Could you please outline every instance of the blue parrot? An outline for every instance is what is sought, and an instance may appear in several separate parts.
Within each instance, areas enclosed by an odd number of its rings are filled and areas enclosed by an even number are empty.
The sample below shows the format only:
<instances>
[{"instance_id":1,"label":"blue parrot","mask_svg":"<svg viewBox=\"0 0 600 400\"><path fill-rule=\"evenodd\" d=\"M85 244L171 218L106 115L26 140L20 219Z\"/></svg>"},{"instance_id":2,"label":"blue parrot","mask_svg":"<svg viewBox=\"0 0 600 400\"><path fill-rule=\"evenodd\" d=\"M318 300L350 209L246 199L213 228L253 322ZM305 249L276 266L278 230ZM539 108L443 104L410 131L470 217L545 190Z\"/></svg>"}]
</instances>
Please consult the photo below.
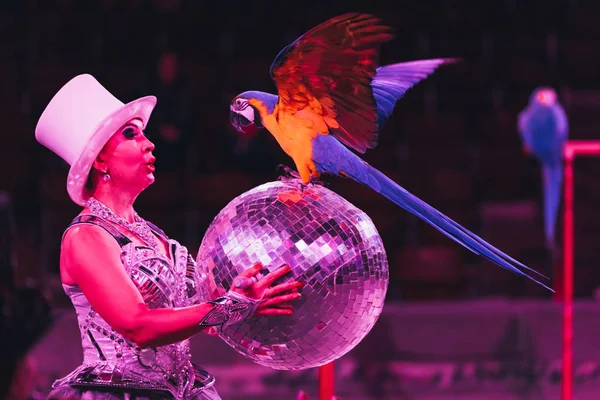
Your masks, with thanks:
<instances>
[{"instance_id":1,"label":"blue parrot","mask_svg":"<svg viewBox=\"0 0 600 400\"><path fill-rule=\"evenodd\" d=\"M538 159L542 167L544 199L544 230L547 248L552 251L555 246L555 230L562 190L563 170L562 149L568 138L568 120L564 110L557 100L557 93L550 87L541 87L534 90L530 96L529 103L525 109L518 114L518 129L525 152L532 154Z\"/></svg>"},{"instance_id":2,"label":"blue parrot","mask_svg":"<svg viewBox=\"0 0 600 400\"><path fill-rule=\"evenodd\" d=\"M413 195L356 155L348 147L360 153L377 145L379 132L406 91L435 71L440 65L458 61L454 59L436 59L413 61L382 66L378 66L379 46L393 38L391 28L379 24L379 20L369 14L349 13L331 19L310 30L281 51L272 64L270 73L277 87L277 95L258 91L248 91L235 96L230 105L230 122L240 133L251 134L264 127L273 135L283 149L294 161L303 184L308 184L313 178L318 179L322 173L350 178L376 191L407 211L419 217L450 238L470 250L515 273L529 278L548 289L553 290L526 273L522 269L542 275L512 258Z\"/></svg>"}]
</instances>

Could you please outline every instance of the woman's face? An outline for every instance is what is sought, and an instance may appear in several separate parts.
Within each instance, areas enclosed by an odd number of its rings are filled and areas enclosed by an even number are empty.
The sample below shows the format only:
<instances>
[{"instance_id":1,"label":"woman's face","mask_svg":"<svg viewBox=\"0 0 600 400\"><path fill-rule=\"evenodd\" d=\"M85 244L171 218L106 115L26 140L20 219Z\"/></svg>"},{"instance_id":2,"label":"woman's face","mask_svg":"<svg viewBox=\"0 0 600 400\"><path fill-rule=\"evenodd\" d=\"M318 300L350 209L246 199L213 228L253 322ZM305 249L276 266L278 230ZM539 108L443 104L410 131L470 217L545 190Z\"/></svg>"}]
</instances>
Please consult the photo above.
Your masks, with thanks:
<instances>
[{"instance_id":1,"label":"woman's face","mask_svg":"<svg viewBox=\"0 0 600 400\"><path fill-rule=\"evenodd\" d=\"M107 172L110 176L110 180L112 184L124 190L132 191L133 190L140 192L154 182L154 177L153 173L155 170L154 164L155 158L152 154L155 145L147 139L142 130L142 122L138 119L133 119L119 129L111 138L107 143L101 152L95 166L98 170Z\"/></svg>"}]
</instances>

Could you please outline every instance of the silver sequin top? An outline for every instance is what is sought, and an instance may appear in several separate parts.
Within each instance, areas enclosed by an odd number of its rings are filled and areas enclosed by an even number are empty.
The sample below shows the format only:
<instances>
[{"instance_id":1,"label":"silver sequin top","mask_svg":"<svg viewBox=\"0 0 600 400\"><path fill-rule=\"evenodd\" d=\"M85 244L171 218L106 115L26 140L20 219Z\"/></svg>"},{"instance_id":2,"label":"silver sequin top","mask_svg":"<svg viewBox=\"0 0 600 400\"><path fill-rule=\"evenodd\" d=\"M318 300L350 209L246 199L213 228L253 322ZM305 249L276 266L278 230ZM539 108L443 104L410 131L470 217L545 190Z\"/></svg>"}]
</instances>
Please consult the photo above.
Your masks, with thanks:
<instances>
[{"instance_id":1,"label":"silver sequin top","mask_svg":"<svg viewBox=\"0 0 600 400\"><path fill-rule=\"evenodd\" d=\"M54 383L53 388L62 385L91 389L105 387L155 390L170 393L175 399L193 399L205 388L213 385L215 379L204 370L192 364L188 340L156 348L141 349L111 328L94 310L81 290L76 286L63 285L65 292L70 298L76 311L81 337L83 352L83 363L70 374ZM121 260L127 272L139 290L148 308L183 307L198 303L198 290L199 278L194 260L189 254L186 248L173 239L167 238L162 231L152 225L152 229L167 240L169 244L169 258L152 248L135 244L102 218L92 215L81 215L74 220L70 226L78 224L93 224L102 227L114 237L122 247Z\"/></svg>"}]
</instances>

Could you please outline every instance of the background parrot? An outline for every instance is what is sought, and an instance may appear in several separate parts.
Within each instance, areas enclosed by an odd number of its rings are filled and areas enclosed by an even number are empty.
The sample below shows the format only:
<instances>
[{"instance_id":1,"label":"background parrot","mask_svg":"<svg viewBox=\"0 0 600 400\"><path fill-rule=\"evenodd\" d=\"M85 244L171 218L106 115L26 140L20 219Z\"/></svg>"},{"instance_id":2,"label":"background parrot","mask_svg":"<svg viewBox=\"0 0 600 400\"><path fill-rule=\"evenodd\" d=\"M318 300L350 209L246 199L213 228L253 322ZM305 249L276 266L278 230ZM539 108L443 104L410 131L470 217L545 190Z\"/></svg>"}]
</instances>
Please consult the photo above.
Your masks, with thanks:
<instances>
[{"instance_id":1,"label":"background parrot","mask_svg":"<svg viewBox=\"0 0 600 400\"><path fill-rule=\"evenodd\" d=\"M406 91L429 75L441 65L456 59L435 59L406 62L383 66L378 66L379 46L393 38L391 28L380 24L378 19L368 14L348 13L331 19L310 30L281 51L271 65L270 74L277 87L277 95L256 91L248 91L235 96L230 105L230 122L241 133L253 133L259 128L266 128L276 139L282 148L293 160L304 184L324 173L348 177L378 192L404 209L430 224L444 234L475 253L485 257L510 271L529 278L548 289L552 289L522 271L519 267L542 275L510 257L410 193L349 150L347 146L362 154L377 145L379 131L393 111L396 103Z\"/></svg>"},{"instance_id":2,"label":"background parrot","mask_svg":"<svg viewBox=\"0 0 600 400\"><path fill-rule=\"evenodd\" d=\"M530 97L528 106L518 114L518 129L525 151L534 155L540 162L542 166L544 199L544 228L546 244L550 251L554 251L555 241L555 229L560 202L563 176L563 167L562 154L563 146L568 137L568 122L565 112L557 100L557 93L550 87L541 87L534 90Z\"/></svg>"}]
</instances>

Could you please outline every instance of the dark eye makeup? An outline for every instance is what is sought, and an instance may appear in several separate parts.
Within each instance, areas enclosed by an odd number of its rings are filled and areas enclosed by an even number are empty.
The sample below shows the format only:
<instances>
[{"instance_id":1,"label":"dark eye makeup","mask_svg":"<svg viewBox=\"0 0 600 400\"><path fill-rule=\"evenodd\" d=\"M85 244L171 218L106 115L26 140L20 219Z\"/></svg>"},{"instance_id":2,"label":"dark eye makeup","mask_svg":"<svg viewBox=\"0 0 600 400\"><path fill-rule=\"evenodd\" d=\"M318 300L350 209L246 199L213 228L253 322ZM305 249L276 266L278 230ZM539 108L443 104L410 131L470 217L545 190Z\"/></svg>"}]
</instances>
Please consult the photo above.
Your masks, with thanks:
<instances>
[{"instance_id":1,"label":"dark eye makeup","mask_svg":"<svg viewBox=\"0 0 600 400\"><path fill-rule=\"evenodd\" d=\"M128 126L124 128L121 133L127 139L132 139L136 136L137 132L137 130L135 127L131 126Z\"/></svg>"}]
</instances>

